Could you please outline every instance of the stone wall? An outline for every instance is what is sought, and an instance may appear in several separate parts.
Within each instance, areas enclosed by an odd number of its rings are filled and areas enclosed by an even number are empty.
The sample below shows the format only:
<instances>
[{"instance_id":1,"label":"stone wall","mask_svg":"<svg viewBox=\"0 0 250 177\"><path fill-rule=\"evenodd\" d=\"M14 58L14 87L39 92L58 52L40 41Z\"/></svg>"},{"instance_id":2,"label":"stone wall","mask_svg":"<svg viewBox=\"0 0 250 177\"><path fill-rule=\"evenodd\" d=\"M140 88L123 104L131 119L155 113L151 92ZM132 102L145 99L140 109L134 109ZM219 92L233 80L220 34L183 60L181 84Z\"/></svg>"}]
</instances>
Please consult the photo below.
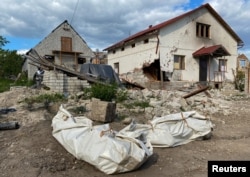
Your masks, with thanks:
<instances>
[{"instance_id":1,"label":"stone wall","mask_svg":"<svg viewBox=\"0 0 250 177\"><path fill-rule=\"evenodd\" d=\"M56 92L65 93L72 93L80 91L84 90L82 89L88 87L89 87L89 82L88 84L87 80L80 80L76 77L69 77L65 74L52 71L45 71L44 77L43 80L43 84L50 88L50 90L52 90Z\"/></svg>"}]
</instances>

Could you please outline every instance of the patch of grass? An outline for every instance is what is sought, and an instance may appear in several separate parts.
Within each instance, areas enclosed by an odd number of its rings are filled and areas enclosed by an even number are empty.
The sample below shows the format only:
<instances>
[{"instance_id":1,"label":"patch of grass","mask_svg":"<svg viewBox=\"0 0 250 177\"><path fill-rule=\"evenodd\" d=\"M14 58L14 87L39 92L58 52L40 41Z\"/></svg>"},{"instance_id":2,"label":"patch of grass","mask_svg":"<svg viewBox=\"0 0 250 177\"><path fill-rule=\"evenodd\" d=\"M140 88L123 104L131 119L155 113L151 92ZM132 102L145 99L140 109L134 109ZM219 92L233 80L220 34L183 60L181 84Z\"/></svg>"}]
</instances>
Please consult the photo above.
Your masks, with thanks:
<instances>
[{"instance_id":1,"label":"patch of grass","mask_svg":"<svg viewBox=\"0 0 250 177\"><path fill-rule=\"evenodd\" d=\"M115 98L116 102L120 103L125 101L126 100L127 100L128 95L128 91L126 90L124 90L120 89L122 90L117 90L116 96L116 100Z\"/></svg>"},{"instance_id":2,"label":"patch of grass","mask_svg":"<svg viewBox=\"0 0 250 177\"><path fill-rule=\"evenodd\" d=\"M9 90L10 88L10 84L14 82L13 81L8 79L2 79L4 78L0 79L0 92L4 92Z\"/></svg>"},{"instance_id":3,"label":"patch of grass","mask_svg":"<svg viewBox=\"0 0 250 177\"><path fill-rule=\"evenodd\" d=\"M25 86L29 87L33 85L34 84L33 80L29 80L26 75L25 73L22 73L19 78L16 82L12 79L0 78L0 92L4 92L10 90L10 87L13 86Z\"/></svg>"},{"instance_id":4,"label":"patch of grass","mask_svg":"<svg viewBox=\"0 0 250 177\"><path fill-rule=\"evenodd\" d=\"M43 103L48 104L52 102L66 101L64 100L66 100L63 94L56 93L54 94L44 94L33 97L27 98L25 98L24 102L28 104L39 103Z\"/></svg>"}]
</instances>

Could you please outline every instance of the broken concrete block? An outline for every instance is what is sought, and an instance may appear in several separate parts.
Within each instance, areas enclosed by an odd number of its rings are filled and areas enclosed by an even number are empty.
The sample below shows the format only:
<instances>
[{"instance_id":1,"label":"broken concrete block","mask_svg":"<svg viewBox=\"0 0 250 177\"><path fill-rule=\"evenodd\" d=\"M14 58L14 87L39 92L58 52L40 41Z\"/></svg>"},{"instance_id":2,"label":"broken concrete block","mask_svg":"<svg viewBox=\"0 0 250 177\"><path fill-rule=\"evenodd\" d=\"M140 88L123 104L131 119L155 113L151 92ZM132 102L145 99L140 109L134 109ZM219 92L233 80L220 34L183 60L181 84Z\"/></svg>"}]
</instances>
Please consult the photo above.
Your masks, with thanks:
<instances>
[{"instance_id":1,"label":"broken concrete block","mask_svg":"<svg viewBox=\"0 0 250 177\"><path fill-rule=\"evenodd\" d=\"M110 102L102 101L98 99L92 99L91 119L96 121L105 122L111 122L115 119L116 113L116 103Z\"/></svg>"}]
</instances>

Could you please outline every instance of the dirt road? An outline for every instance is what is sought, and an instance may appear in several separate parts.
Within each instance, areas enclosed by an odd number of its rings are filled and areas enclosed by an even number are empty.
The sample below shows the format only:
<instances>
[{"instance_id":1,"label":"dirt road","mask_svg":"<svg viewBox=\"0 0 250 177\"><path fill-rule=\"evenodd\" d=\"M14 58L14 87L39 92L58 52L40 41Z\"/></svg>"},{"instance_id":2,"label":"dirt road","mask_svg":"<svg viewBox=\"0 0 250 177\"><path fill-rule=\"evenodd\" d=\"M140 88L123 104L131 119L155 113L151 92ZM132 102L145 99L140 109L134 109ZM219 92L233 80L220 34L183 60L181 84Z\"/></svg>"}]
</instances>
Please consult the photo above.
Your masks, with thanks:
<instances>
[{"instance_id":1,"label":"dirt road","mask_svg":"<svg viewBox=\"0 0 250 177\"><path fill-rule=\"evenodd\" d=\"M52 136L51 121L54 115L43 109L34 111L25 110L17 106L17 111L0 117L0 122L15 120L21 122L21 128L13 130L0 131L0 177L6 177L74 177L99 177L108 176L93 167L85 162L76 159L63 148ZM154 148L154 153L142 167L132 172L125 173L111 176L128 177L150 177L154 176L175 177L207 177L207 164L208 160L250 160L250 100L241 100L239 101L232 101L228 104L232 113L226 116L222 114L212 115L212 122L215 125L212 138L205 141L195 141L188 144L172 148ZM22 93L0 93L0 108L12 106L16 106L20 94L29 94L22 91Z\"/></svg>"}]
</instances>

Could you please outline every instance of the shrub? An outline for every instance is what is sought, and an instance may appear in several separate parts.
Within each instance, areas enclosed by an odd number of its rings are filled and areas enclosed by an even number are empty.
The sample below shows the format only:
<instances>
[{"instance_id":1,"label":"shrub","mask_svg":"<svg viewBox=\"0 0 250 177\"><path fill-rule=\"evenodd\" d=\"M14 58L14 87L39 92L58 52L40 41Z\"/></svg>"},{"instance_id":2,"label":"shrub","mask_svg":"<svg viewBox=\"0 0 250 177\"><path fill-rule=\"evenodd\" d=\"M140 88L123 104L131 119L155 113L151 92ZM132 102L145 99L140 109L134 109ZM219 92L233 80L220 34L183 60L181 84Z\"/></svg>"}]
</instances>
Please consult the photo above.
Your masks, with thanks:
<instances>
[{"instance_id":1,"label":"shrub","mask_svg":"<svg viewBox=\"0 0 250 177\"><path fill-rule=\"evenodd\" d=\"M115 84L105 85L96 83L91 86L91 88L84 89L85 97L90 98L95 98L99 99L103 101L111 101L116 99L116 95L118 87L117 84Z\"/></svg>"},{"instance_id":2,"label":"shrub","mask_svg":"<svg viewBox=\"0 0 250 177\"><path fill-rule=\"evenodd\" d=\"M245 83L245 73L242 71L237 71L236 77L235 80L235 88L241 91L244 91Z\"/></svg>"}]
</instances>

